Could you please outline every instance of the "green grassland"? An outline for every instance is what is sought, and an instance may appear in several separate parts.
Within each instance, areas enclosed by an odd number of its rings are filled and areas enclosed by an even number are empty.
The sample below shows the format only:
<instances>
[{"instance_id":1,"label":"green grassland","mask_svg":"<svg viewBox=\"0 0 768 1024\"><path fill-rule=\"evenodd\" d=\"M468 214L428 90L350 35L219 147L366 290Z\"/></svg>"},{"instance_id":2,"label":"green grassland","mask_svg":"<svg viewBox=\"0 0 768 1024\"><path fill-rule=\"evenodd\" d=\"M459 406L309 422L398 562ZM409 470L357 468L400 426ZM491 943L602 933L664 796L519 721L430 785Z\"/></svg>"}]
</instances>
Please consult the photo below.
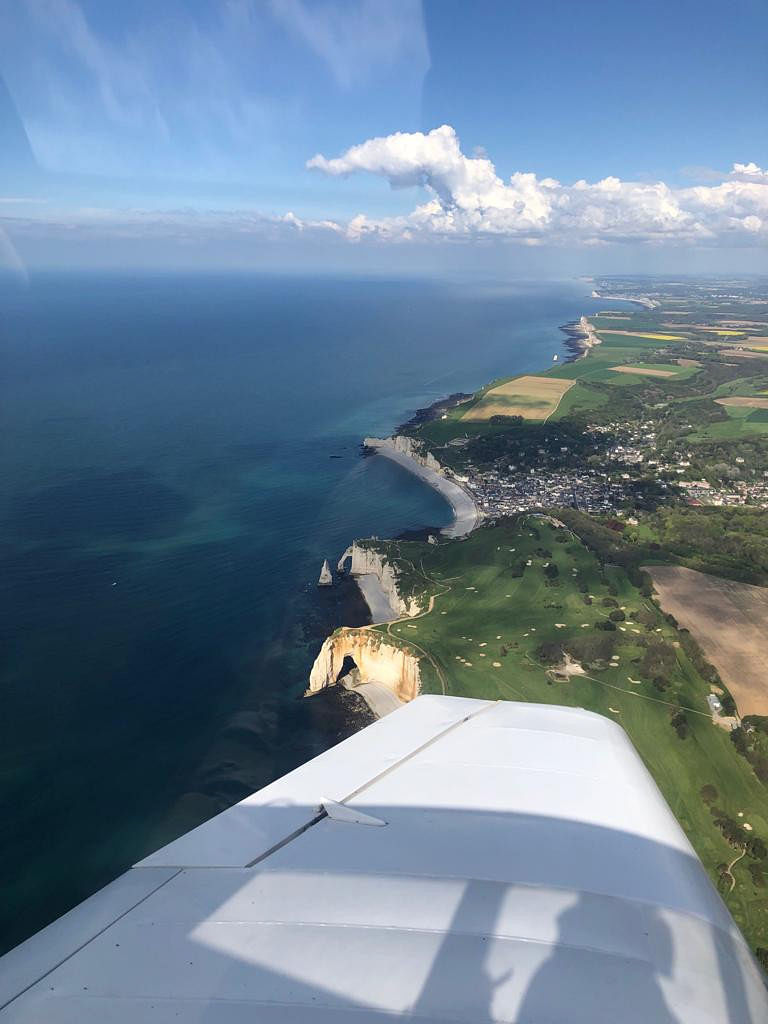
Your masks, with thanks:
<instances>
[{"instance_id":1,"label":"green grassland","mask_svg":"<svg viewBox=\"0 0 768 1024\"><path fill-rule=\"evenodd\" d=\"M713 393L714 397L747 396L764 397L764 392L768 379L764 371L758 371L752 377L739 376L718 386Z\"/></svg>"},{"instance_id":2,"label":"green grassland","mask_svg":"<svg viewBox=\"0 0 768 1024\"><path fill-rule=\"evenodd\" d=\"M629 735L752 945L768 946L768 890L762 885L762 862L747 856L733 868L734 890L721 871L737 854L724 839L699 791L707 783L718 789L717 807L730 818L753 825L750 836L768 839L768 790L734 748L727 731L712 722L705 699L710 689L687 654L680 634L618 566L602 563L575 535L534 515L476 530L467 540L436 545L397 541L377 543L397 566L406 588L435 595L434 609L421 617L377 628L421 655L423 690L464 696L552 703L583 707L618 721ZM586 675L564 678L553 669L564 647L586 668ZM672 721L683 709L686 737L681 739ZM598 628L612 612L618 620L611 631Z\"/></svg>"},{"instance_id":3,"label":"green grassland","mask_svg":"<svg viewBox=\"0 0 768 1024\"><path fill-rule=\"evenodd\" d=\"M709 441L736 441L755 436L768 435L768 417L763 416L768 410L753 409L747 406L737 407L724 407L727 416L726 420L709 424L689 435L688 439L696 444Z\"/></svg>"}]
</instances>

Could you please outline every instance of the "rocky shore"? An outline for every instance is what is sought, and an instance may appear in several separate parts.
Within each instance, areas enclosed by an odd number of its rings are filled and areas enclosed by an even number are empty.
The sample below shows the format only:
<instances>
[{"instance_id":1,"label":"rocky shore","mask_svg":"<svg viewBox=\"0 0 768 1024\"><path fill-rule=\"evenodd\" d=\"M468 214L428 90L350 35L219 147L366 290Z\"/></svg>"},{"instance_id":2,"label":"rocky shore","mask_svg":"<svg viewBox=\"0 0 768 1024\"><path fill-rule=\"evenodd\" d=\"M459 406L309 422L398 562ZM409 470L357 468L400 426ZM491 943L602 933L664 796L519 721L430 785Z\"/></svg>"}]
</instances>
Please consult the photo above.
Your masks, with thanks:
<instances>
[{"instance_id":1,"label":"rocky shore","mask_svg":"<svg viewBox=\"0 0 768 1024\"><path fill-rule=\"evenodd\" d=\"M564 362L572 362L584 357L591 348L600 343L600 339L596 334L592 325L585 315L578 320L561 325L560 330L567 335L565 346L569 353L568 357Z\"/></svg>"},{"instance_id":2,"label":"rocky shore","mask_svg":"<svg viewBox=\"0 0 768 1024\"><path fill-rule=\"evenodd\" d=\"M397 428L396 434L400 434L407 430L437 419L454 407L474 397L468 393L456 392L444 398L439 399L430 405L416 410L413 416L407 421Z\"/></svg>"}]
</instances>

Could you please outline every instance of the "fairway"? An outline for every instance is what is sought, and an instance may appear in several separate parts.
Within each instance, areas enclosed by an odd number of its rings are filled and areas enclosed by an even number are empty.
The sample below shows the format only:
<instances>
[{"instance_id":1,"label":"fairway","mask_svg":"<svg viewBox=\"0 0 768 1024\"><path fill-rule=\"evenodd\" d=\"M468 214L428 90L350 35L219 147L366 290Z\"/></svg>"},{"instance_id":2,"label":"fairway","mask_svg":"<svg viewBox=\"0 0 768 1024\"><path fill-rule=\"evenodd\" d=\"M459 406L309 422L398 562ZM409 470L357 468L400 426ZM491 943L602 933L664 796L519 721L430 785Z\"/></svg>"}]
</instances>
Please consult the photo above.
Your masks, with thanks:
<instances>
[{"instance_id":1,"label":"fairway","mask_svg":"<svg viewBox=\"0 0 768 1024\"><path fill-rule=\"evenodd\" d=\"M486 421L495 415L518 416L532 420L546 420L556 409L562 397L573 385L573 381L550 377L530 376L522 376L495 387L484 393L476 404L463 415L462 419L469 421Z\"/></svg>"},{"instance_id":2,"label":"fairway","mask_svg":"<svg viewBox=\"0 0 768 1024\"><path fill-rule=\"evenodd\" d=\"M673 377L679 375L679 371L671 370L664 370L640 366L642 365L625 365L621 366L615 366L610 368L613 372L661 377Z\"/></svg>"},{"instance_id":3,"label":"fairway","mask_svg":"<svg viewBox=\"0 0 768 1024\"><path fill-rule=\"evenodd\" d=\"M715 400L718 404L728 407L746 407L760 409L768 409L768 398L735 396L724 398L719 398Z\"/></svg>"},{"instance_id":4,"label":"fairway","mask_svg":"<svg viewBox=\"0 0 768 1024\"><path fill-rule=\"evenodd\" d=\"M735 858L699 794L704 783L717 785L719 806L731 817L748 822L755 835L768 838L768 791L730 740L728 731L713 723L706 699L710 689L684 651L681 634L616 566L602 565L572 532L556 528L557 521L531 515L493 527L479 528L464 541L434 545L408 541L377 542L376 546L396 568L400 586L409 596L418 594L431 609L421 616L376 627L376 631L420 657L421 691L491 699L521 700L583 707L617 720L630 736L712 877L716 882L718 865ZM737 920L754 945L768 945L768 905L760 892L755 892L746 862L734 865L735 889L724 895ZM671 722L682 707L689 734L681 740ZM718 580L727 589L768 592ZM612 632L602 628L611 613L617 621Z\"/></svg>"}]
</instances>

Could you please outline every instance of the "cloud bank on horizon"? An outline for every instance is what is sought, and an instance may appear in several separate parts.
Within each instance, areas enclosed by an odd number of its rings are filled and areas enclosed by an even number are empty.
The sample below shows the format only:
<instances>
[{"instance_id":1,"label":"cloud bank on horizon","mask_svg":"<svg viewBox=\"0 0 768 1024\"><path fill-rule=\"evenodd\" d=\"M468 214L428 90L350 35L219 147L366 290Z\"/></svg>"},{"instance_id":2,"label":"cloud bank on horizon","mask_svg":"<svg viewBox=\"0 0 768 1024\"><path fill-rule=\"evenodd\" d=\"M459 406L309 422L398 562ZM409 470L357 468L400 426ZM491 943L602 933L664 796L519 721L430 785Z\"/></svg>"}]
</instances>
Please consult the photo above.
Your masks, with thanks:
<instances>
[{"instance_id":1,"label":"cloud bank on horizon","mask_svg":"<svg viewBox=\"0 0 768 1024\"><path fill-rule=\"evenodd\" d=\"M386 179L392 188L424 187L429 198L405 216L372 218L361 212L345 225L332 225L350 239L409 240L415 238L507 238L523 244L594 245L613 243L637 243L718 246L758 246L768 242L768 172L752 162L735 164L719 184L675 188L662 182L650 183L626 181L610 176L591 184L581 179L568 186L553 178L518 171L504 181L486 155L465 156L455 130L447 124L428 132L396 133L364 141L331 160L319 153L307 162L307 167L335 177L364 172ZM313 226L295 219L297 227Z\"/></svg>"},{"instance_id":2,"label":"cloud bank on horizon","mask_svg":"<svg viewBox=\"0 0 768 1024\"><path fill-rule=\"evenodd\" d=\"M588 251L613 246L678 249L768 251L768 171L753 162L734 162L729 173L706 172L716 183L677 187L661 182L626 181L612 175L592 183L580 179L571 184L525 172L516 172L504 181L487 155L465 156L456 131L444 124L428 132L399 132L365 141L330 159L319 153L306 162L306 168L337 179L363 172L386 180L393 189L420 189L427 197L407 214L374 217L363 212L349 218L305 216L292 211L272 214L259 209L201 208L195 204L167 209L134 207L59 207L49 202L0 197L0 271L21 265L13 245L27 239L141 242L162 240L203 251L207 243L261 243L264 251L294 246L299 237L319 251L330 242L334 247L365 243L384 253L394 245L434 246L488 240L521 248L533 246Z\"/></svg>"}]
</instances>

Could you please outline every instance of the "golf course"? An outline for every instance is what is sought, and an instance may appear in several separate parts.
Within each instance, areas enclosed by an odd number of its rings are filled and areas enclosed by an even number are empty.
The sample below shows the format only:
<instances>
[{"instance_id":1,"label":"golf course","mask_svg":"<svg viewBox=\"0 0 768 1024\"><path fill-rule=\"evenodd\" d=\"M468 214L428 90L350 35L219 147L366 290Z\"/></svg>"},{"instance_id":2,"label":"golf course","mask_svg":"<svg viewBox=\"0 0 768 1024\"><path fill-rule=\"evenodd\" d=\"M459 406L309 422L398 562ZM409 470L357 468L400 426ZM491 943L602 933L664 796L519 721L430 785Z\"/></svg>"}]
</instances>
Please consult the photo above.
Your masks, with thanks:
<instances>
[{"instance_id":1,"label":"golf course","mask_svg":"<svg viewBox=\"0 0 768 1024\"><path fill-rule=\"evenodd\" d=\"M424 593L423 606L431 609L419 617L374 627L419 657L423 691L482 698L546 702L582 707L615 719L626 729L738 922L754 946L768 944L768 911L762 857L743 856L730 868L738 853L724 836L723 819L738 822L752 838L768 838L768 791L733 747L728 729L714 723L706 698L712 688L699 673L686 649L691 642L617 566L603 565L574 533L546 517L529 515L478 530L465 541L435 545L403 541L376 541L376 545L396 568L403 593Z\"/></svg>"}]
</instances>

